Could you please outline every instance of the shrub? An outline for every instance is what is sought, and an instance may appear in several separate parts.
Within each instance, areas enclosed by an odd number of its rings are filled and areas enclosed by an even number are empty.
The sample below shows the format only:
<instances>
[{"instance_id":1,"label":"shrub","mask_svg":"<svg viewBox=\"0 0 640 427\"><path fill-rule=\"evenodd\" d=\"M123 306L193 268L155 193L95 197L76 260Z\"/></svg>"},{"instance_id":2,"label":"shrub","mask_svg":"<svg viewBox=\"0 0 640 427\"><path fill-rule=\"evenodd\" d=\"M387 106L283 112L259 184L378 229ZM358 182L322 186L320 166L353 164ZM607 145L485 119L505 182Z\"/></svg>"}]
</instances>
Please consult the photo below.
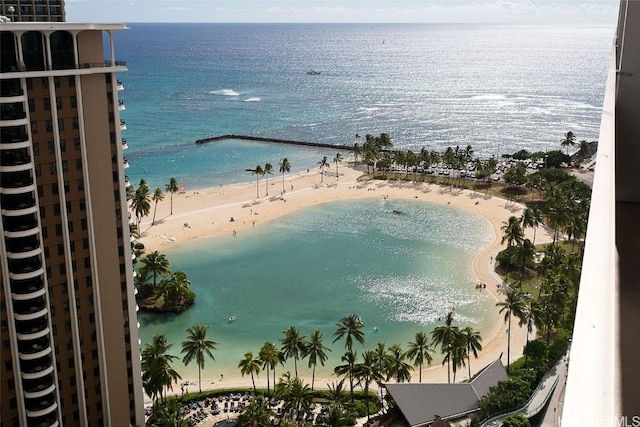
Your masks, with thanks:
<instances>
[{"instance_id":1,"label":"shrub","mask_svg":"<svg viewBox=\"0 0 640 427\"><path fill-rule=\"evenodd\" d=\"M529 420L524 415L520 414L513 414L504 418L502 422L502 427L531 427Z\"/></svg>"}]
</instances>

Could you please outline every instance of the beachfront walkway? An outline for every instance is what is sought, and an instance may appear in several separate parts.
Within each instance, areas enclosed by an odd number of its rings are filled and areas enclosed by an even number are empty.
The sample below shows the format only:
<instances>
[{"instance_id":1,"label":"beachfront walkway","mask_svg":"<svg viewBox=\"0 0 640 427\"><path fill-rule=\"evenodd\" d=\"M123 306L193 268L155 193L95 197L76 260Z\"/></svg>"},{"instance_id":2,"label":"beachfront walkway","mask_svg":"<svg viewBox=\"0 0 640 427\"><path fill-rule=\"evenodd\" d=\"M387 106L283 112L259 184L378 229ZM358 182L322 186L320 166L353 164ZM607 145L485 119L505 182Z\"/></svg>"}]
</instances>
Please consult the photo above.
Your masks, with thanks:
<instances>
[{"instance_id":1,"label":"beachfront walkway","mask_svg":"<svg viewBox=\"0 0 640 427\"><path fill-rule=\"evenodd\" d=\"M527 403L521 408L495 417L482 424L482 427L497 427L502 426L502 420L506 417L513 414L521 414L528 418L530 418L540 413L549 401L559 383L566 380L568 351L556 363L553 367L542 380Z\"/></svg>"}]
</instances>

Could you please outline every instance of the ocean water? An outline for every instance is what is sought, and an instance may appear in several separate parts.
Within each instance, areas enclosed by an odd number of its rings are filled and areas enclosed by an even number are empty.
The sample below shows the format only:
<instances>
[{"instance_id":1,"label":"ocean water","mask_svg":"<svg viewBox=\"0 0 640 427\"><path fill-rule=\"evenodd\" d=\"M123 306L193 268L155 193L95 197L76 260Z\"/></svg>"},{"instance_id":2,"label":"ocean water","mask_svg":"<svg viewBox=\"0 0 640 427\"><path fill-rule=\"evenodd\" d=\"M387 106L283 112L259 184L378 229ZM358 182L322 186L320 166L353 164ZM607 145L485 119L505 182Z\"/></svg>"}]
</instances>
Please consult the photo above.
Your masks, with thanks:
<instances>
[{"instance_id":1,"label":"ocean water","mask_svg":"<svg viewBox=\"0 0 640 427\"><path fill-rule=\"evenodd\" d=\"M194 145L194 140L216 135L239 134L337 144L354 144L356 135L388 133L397 147L418 150L422 147L443 150L448 146L471 144L479 155L488 156L514 152L520 149L539 150L558 148L564 133L571 129L579 139L597 140L609 53L615 30L610 26L580 25L556 25L316 24L129 24L130 30L116 33L116 59L126 61L129 71L119 76L126 88L119 95L127 107L120 115L127 121L128 158L132 167L126 172L135 182L144 177L153 186L162 186L174 175L190 189L246 180L245 168L270 162L275 166L282 157L292 158L292 172L314 167L323 156L334 157L332 150L309 150L287 146L231 144ZM320 71L321 75L306 75L309 69Z\"/></svg>"},{"instance_id":2,"label":"ocean water","mask_svg":"<svg viewBox=\"0 0 640 427\"><path fill-rule=\"evenodd\" d=\"M486 293L476 290L471 265L474 254L493 240L493 230L488 221L470 212L446 206L415 201L381 200L335 202L298 211L270 223L239 231L235 237L228 236L206 239L166 250L172 269L178 268L186 272L197 295L196 305L178 315L139 313L140 333L143 342L149 342L154 333L164 333L175 346L174 354L178 354L186 329L197 323L209 324L209 337L218 342L215 362L206 361L208 377L237 374L237 365L247 350L256 354L265 341L274 342L279 348L282 331L295 324L306 337L316 328L324 334L326 345L333 349L326 366L318 372L329 376L344 353L344 342L332 343L337 321L352 313L359 315L365 324L365 347L372 350L378 341L405 346L420 331L430 332L450 310L454 310L457 324L487 332L489 314L495 310L495 301ZM179 371L195 373L197 368L190 366L185 369L178 363ZM402 215L393 214L392 209L401 209Z\"/></svg>"},{"instance_id":3,"label":"ocean water","mask_svg":"<svg viewBox=\"0 0 640 427\"><path fill-rule=\"evenodd\" d=\"M607 67L614 29L608 26L345 24L133 24L116 35L117 60L127 61L128 71L120 76L126 90L118 94L127 107L120 116L127 121L127 174L134 183L144 177L152 188L163 187L174 176L190 190L252 180L245 170L270 161L276 170L279 159L289 158L293 173L316 167L322 156L335 157L334 150L230 140L196 146L195 140L229 133L335 144L353 144L358 135L388 133L396 147L415 150L471 144L478 155L487 156L526 150L557 149L564 133L571 129L579 139L597 140ZM491 228L474 214L428 204L393 201L361 201L330 204L296 213L237 235L204 240L166 250L173 269L186 271L199 298L195 306L179 315L140 314L142 342L148 342L154 333L166 333L177 355L186 329L199 321L211 325L211 337L219 342L215 363L207 362L207 372L237 374L237 364L246 350L256 352L266 340L278 343L284 329L294 323L306 336L319 327L329 344L336 320L355 312L365 321L368 347L380 341L405 345L420 330L430 331L454 304L457 319L478 329L486 328L494 302L474 289L471 258L493 239ZM335 345L328 366L340 359L342 344ZM398 205L406 215L388 215ZM178 369L195 375L196 367ZM312 68L321 74L306 75Z\"/></svg>"}]
</instances>

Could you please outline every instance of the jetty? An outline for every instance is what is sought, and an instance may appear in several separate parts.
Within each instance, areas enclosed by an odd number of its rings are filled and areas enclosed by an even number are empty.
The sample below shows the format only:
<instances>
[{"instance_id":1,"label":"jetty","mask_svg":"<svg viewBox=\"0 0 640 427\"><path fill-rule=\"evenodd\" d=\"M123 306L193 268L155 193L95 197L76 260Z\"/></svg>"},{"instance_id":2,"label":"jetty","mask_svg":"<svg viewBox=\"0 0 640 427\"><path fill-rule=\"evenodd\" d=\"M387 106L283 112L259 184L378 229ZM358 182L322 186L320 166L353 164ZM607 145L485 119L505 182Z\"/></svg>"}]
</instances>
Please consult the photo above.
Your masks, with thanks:
<instances>
[{"instance_id":1,"label":"jetty","mask_svg":"<svg viewBox=\"0 0 640 427\"><path fill-rule=\"evenodd\" d=\"M259 142L274 143L313 147L316 148L329 148L333 149L353 151L353 146L337 144L333 144L314 142L279 139L274 138L251 136L244 135L226 134L228 135L215 136L196 140L195 144L202 144L219 141L233 139Z\"/></svg>"}]
</instances>

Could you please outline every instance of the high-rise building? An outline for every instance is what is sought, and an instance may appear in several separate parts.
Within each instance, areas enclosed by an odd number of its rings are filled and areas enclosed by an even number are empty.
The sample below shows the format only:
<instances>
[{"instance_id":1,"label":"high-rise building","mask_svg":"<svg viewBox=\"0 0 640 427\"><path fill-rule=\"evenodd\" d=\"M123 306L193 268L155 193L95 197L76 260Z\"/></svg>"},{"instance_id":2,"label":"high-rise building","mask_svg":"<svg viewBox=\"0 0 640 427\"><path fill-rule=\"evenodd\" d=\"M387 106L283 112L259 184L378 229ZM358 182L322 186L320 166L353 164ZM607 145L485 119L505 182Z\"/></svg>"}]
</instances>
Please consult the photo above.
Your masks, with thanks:
<instances>
[{"instance_id":1,"label":"high-rise building","mask_svg":"<svg viewBox=\"0 0 640 427\"><path fill-rule=\"evenodd\" d=\"M65 17L64 0L0 0L0 15L5 15L14 22L62 22L66 21Z\"/></svg>"},{"instance_id":2,"label":"high-rise building","mask_svg":"<svg viewBox=\"0 0 640 427\"><path fill-rule=\"evenodd\" d=\"M0 257L0 313L2 350L0 354L0 426L112 426L145 425L131 248L124 169L128 166L122 152L127 148L121 132L127 128L118 113L124 106L118 99L118 92L122 87L115 74L126 70L125 64L114 60L114 33L127 27L122 24L80 24L60 22L0 22ZM21 2L14 8L23 21L30 9L23 5L47 1Z\"/></svg>"}]
</instances>

